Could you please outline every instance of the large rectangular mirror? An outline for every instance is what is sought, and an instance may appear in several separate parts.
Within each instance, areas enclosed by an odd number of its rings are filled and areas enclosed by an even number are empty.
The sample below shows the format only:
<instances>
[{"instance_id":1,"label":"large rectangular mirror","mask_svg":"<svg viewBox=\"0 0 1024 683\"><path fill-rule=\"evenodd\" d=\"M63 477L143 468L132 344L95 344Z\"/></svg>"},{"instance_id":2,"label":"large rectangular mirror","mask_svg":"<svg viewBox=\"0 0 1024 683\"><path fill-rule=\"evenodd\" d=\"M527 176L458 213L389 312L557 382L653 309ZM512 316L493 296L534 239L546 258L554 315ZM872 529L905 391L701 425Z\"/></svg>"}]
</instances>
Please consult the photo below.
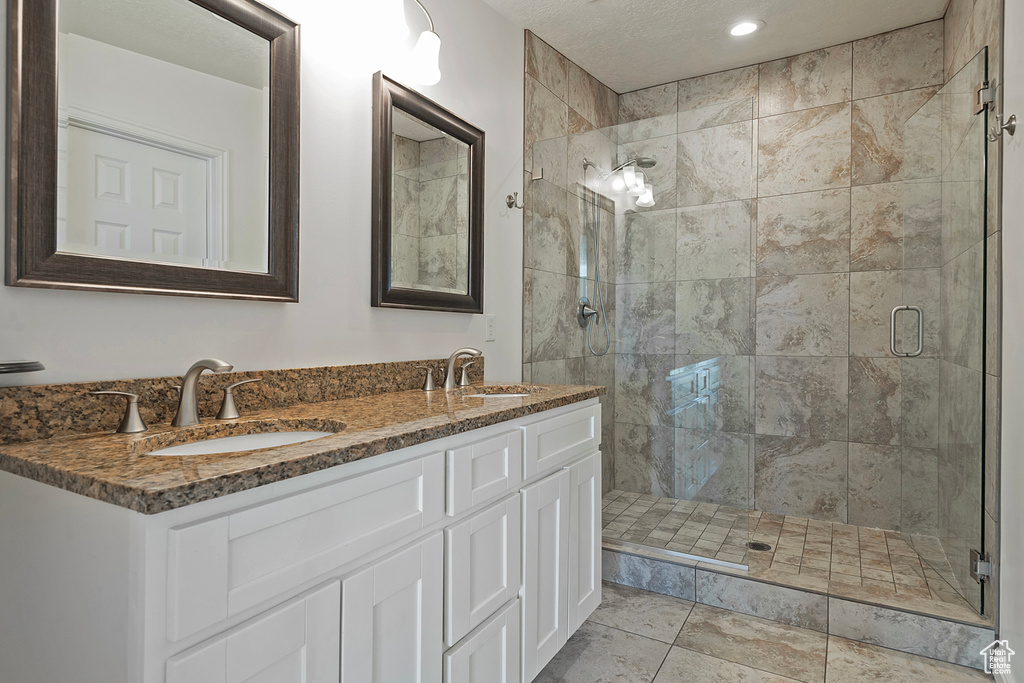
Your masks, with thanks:
<instances>
[{"instance_id":1,"label":"large rectangular mirror","mask_svg":"<svg viewBox=\"0 0 1024 683\"><path fill-rule=\"evenodd\" d=\"M298 161L298 25L253 0L12 0L9 9L13 49L10 63L7 284L19 286L55 287L297 301Z\"/></svg>"},{"instance_id":2,"label":"large rectangular mirror","mask_svg":"<svg viewBox=\"0 0 1024 683\"><path fill-rule=\"evenodd\" d=\"M482 272L483 132L431 101L378 73L374 78L375 129L374 133L373 256L373 306L379 306L482 313Z\"/></svg>"}]
</instances>

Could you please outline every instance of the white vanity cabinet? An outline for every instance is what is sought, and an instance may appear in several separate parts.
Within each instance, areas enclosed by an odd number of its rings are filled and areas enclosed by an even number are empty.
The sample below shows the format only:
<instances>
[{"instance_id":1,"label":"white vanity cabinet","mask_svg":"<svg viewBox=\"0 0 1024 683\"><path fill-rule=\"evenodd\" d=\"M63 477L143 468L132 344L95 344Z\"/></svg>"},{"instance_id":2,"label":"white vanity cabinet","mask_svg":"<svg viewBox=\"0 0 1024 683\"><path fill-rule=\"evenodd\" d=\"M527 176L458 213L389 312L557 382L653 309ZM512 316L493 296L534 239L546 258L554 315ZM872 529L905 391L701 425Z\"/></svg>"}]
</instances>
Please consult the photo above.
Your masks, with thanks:
<instances>
[{"instance_id":1,"label":"white vanity cabinet","mask_svg":"<svg viewBox=\"0 0 1024 683\"><path fill-rule=\"evenodd\" d=\"M0 471L0 541L20 552L0 554L0 571L8 590L17 587L19 604L38 606L0 624L1 678L26 683L77 680L110 683L189 683L259 681L278 683L529 683L600 601L600 404L592 399L153 515L144 515ZM75 567L72 580L56 567Z\"/></svg>"}]
</instances>

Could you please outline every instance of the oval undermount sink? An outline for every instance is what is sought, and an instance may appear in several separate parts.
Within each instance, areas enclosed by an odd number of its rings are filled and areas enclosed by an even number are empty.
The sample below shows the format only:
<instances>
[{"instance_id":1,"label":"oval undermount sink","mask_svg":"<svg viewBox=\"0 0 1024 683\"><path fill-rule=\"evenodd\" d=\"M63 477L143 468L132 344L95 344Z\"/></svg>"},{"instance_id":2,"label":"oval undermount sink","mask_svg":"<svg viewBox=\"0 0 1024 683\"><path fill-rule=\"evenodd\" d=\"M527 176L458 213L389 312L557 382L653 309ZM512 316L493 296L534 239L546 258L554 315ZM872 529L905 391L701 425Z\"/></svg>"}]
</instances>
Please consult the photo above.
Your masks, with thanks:
<instances>
[{"instance_id":1,"label":"oval undermount sink","mask_svg":"<svg viewBox=\"0 0 1024 683\"><path fill-rule=\"evenodd\" d=\"M146 455L167 456L187 456L242 452L284 446L309 441L334 435L334 432L314 431L281 431L279 432L261 433L211 438L151 451Z\"/></svg>"}]
</instances>

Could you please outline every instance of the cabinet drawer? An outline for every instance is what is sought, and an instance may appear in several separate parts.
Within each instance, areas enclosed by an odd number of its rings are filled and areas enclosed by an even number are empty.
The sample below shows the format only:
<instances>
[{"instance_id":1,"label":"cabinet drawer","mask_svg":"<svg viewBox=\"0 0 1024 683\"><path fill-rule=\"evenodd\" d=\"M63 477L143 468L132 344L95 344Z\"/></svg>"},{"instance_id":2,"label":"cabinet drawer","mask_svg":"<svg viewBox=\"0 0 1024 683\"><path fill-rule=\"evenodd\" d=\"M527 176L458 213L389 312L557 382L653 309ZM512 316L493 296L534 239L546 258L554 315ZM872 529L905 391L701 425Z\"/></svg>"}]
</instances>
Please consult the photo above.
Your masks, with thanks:
<instances>
[{"instance_id":1,"label":"cabinet drawer","mask_svg":"<svg viewBox=\"0 0 1024 683\"><path fill-rule=\"evenodd\" d=\"M456 516L482 503L496 499L509 492L517 489L522 480L522 432L517 429L489 439L447 451L447 513L451 516Z\"/></svg>"},{"instance_id":2,"label":"cabinet drawer","mask_svg":"<svg viewBox=\"0 0 1024 683\"><path fill-rule=\"evenodd\" d=\"M445 642L450 647L483 622L517 594L521 581L520 495L518 493L445 530L446 563L445 580Z\"/></svg>"},{"instance_id":3,"label":"cabinet drawer","mask_svg":"<svg viewBox=\"0 0 1024 683\"><path fill-rule=\"evenodd\" d=\"M444 453L439 453L378 470L238 512L170 530L168 536L168 588L167 635L176 641L342 566L373 550L408 536L444 517Z\"/></svg>"},{"instance_id":4,"label":"cabinet drawer","mask_svg":"<svg viewBox=\"0 0 1024 683\"><path fill-rule=\"evenodd\" d=\"M596 404L544 420L522 428L524 436L523 463L525 480L536 475L562 467L575 458L590 454L599 448L601 441L601 404Z\"/></svg>"},{"instance_id":5,"label":"cabinet drawer","mask_svg":"<svg viewBox=\"0 0 1024 683\"><path fill-rule=\"evenodd\" d=\"M445 654L444 663L444 683L520 683L520 604L517 598Z\"/></svg>"}]
</instances>

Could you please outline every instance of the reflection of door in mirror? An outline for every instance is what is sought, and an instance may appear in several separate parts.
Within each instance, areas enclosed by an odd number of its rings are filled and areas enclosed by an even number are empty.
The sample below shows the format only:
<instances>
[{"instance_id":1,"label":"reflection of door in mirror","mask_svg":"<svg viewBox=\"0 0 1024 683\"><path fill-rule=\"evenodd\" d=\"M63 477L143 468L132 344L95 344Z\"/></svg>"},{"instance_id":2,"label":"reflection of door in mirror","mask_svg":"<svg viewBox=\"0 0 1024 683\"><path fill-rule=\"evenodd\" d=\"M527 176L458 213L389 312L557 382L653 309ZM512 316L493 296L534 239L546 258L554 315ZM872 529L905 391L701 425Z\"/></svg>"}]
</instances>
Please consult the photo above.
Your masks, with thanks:
<instances>
[{"instance_id":1,"label":"reflection of door in mirror","mask_svg":"<svg viewBox=\"0 0 1024 683\"><path fill-rule=\"evenodd\" d=\"M59 252L268 273L269 100L269 42L187 0L60 0L58 48L58 176L57 243Z\"/></svg>"},{"instance_id":2,"label":"reflection of door in mirror","mask_svg":"<svg viewBox=\"0 0 1024 683\"><path fill-rule=\"evenodd\" d=\"M395 108L392 113L393 139L391 254L392 285L396 287L464 294L468 292L469 203L468 146L469 145Z\"/></svg>"}]
</instances>

